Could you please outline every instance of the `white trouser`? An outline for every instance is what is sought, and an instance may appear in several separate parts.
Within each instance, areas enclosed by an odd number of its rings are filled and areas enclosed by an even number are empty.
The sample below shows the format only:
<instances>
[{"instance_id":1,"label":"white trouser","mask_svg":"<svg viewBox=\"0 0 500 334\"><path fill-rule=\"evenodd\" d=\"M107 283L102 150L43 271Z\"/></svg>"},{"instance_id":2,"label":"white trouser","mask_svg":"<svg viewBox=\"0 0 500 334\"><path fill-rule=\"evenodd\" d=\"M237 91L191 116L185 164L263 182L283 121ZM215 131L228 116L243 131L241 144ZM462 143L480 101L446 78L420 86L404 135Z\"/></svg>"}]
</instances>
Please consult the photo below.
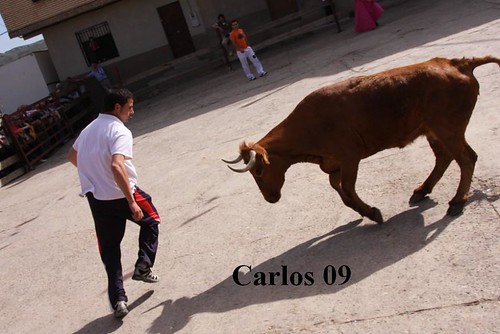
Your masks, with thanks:
<instances>
[{"instance_id":1,"label":"white trouser","mask_svg":"<svg viewBox=\"0 0 500 334\"><path fill-rule=\"evenodd\" d=\"M238 51L237 54L243 69L248 79L250 79L255 78L251 71L250 71L248 63L248 59L250 59L257 71L259 75L261 75L265 72L262 65L256 55L252 48L249 45L247 48L242 51Z\"/></svg>"}]
</instances>

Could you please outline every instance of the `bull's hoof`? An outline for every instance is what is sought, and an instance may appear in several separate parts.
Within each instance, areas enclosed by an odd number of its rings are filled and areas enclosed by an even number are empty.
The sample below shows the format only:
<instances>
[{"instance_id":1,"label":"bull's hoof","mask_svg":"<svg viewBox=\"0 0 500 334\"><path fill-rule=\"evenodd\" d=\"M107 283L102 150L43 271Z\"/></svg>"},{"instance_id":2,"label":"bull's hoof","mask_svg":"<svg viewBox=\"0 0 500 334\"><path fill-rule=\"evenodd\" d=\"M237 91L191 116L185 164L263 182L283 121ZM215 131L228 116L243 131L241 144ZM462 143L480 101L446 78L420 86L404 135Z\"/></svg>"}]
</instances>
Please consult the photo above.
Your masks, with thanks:
<instances>
[{"instance_id":1,"label":"bull's hoof","mask_svg":"<svg viewBox=\"0 0 500 334\"><path fill-rule=\"evenodd\" d=\"M419 203L423 201L428 198L427 195L428 194L423 191L415 191L409 200L409 204L411 205Z\"/></svg>"},{"instance_id":2,"label":"bull's hoof","mask_svg":"<svg viewBox=\"0 0 500 334\"><path fill-rule=\"evenodd\" d=\"M447 211L447 215L452 216L457 216L463 213L464 205L465 204L455 203L450 203Z\"/></svg>"},{"instance_id":3,"label":"bull's hoof","mask_svg":"<svg viewBox=\"0 0 500 334\"><path fill-rule=\"evenodd\" d=\"M378 223L378 224L382 224L384 222L383 219L382 215L379 209L375 207L372 207L370 214L368 217L369 218L374 221Z\"/></svg>"}]
</instances>

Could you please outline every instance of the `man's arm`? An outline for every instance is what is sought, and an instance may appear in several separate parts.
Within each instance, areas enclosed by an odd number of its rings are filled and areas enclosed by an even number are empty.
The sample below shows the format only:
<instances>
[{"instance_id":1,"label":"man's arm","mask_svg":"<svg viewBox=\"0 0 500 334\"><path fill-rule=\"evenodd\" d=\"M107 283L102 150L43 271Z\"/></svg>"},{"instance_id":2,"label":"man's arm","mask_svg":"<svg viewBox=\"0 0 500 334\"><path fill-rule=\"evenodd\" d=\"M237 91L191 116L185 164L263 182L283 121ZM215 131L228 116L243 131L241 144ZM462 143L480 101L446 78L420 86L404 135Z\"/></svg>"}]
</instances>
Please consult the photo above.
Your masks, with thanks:
<instances>
[{"instance_id":1,"label":"man's arm","mask_svg":"<svg viewBox=\"0 0 500 334\"><path fill-rule=\"evenodd\" d=\"M243 32L244 38L247 45L250 45L248 38L246 33L242 30Z\"/></svg>"},{"instance_id":2,"label":"man's arm","mask_svg":"<svg viewBox=\"0 0 500 334\"><path fill-rule=\"evenodd\" d=\"M111 169L116 183L125 196L127 200L134 220L137 221L143 218L143 214L142 210L135 201L132 191L130 188L127 171L124 163L125 157L120 154L114 154L112 157Z\"/></svg>"},{"instance_id":3,"label":"man's arm","mask_svg":"<svg viewBox=\"0 0 500 334\"><path fill-rule=\"evenodd\" d=\"M77 166L77 152L72 146L68 152L67 156L67 160L72 163L76 168Z\"/></svg>"}]
</instances>

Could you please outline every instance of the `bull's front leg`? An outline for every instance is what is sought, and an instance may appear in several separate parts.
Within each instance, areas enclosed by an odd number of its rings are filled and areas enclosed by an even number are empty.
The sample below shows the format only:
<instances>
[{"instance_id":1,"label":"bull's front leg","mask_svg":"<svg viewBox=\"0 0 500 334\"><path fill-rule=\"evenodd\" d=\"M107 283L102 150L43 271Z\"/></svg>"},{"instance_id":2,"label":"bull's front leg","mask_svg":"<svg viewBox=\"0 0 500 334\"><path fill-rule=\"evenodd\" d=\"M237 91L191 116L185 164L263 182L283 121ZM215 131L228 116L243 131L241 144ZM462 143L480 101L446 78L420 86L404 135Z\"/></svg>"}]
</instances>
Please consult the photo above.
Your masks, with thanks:
<instances>
[{"instance_id":1,"label":"bull's front leg","mask_svg":"<svg viewBox=\"0 0 500 334\"><path fill-rule=\"evenodd\" d=\"M355 190L355 184L357 176L359 161L355 163L347 164L342 165L341 169L336 170L333 172L329 173L329 178L331 186L338 192L344 204L364 216L380 224L383 223L383 218L379 209L375 207L371 207L362 201L358 196Z\"/></svg>"}]
</instances>

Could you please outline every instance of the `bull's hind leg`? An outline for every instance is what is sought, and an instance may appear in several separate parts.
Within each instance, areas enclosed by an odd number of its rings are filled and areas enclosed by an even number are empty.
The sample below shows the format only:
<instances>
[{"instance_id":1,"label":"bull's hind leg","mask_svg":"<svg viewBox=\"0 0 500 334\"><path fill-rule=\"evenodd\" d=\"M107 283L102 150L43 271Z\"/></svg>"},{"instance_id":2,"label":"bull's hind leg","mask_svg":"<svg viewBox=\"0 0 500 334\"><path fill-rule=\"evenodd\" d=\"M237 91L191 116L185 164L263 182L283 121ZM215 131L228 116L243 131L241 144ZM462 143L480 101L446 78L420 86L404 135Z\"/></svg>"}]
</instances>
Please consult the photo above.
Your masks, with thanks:
<instances>
[{"instance_id":1,"label":"bull's hind leg","mask_svg":"<svg viewBox=\"0 0 500 334\"><path fill-rule=\"evenodd\" d=\"M453 216L460 214L463 210L465 204L468 199L468 195L477 158L477 154L466 142L464 138L461 147L459 147L451 149L453 157L457 162L460 168L461 173L460 182L456 193L452 200L449 203L449 207L446 214Z\"/></svg>"},{"instance_id":2,"label":"bull's hind leg","mask_svg":"<svg viewBox=\"0 0 500 334\"><path fill-rule=\"evenodd\" d=\"M470 187L475 166L477 159L477 155L471 147L467 143L463 135L458 135L458 131L451 131L443 132L438 136L441 143L446 150L457 163L459 166L461 175L460 178L460 182L455 195L449 203L449 207L446 214L453 216L457 215L461 213L468 198L468 194Z\"/></svg>"},{"instance_id":3,"label":"bull's hind leg","mask_svg":"<svg viewBox=\"0 0 500 334\"><path fill-rule=\"evenodd\" d=\"M374 207L370 207L359 198L355 190L355 183L356 183L359 161L353 163L341 165L341 169L330 173L329 176L331 186L338 192L344 204L362 215L367 217L380 224L383 223L383 219L380 210Z\"/></svg>"},{"instance_id":4,"label":"bull's hind leg","mask_svg":"<svg viewBox=\"0 0 500 334\"><path fill-rule=\"evenodd\" d=\"M413 194L409 200L410 204L414 204L420 202L425 199L427 195L431 193L434 187L441 178L449 166L453 158L444 146L444 145L437 140L427 137L429 143L434 153L436 158L435 165L432 171L425 181L419 186L414 190Z\"/></svg>"}]
</instances>

